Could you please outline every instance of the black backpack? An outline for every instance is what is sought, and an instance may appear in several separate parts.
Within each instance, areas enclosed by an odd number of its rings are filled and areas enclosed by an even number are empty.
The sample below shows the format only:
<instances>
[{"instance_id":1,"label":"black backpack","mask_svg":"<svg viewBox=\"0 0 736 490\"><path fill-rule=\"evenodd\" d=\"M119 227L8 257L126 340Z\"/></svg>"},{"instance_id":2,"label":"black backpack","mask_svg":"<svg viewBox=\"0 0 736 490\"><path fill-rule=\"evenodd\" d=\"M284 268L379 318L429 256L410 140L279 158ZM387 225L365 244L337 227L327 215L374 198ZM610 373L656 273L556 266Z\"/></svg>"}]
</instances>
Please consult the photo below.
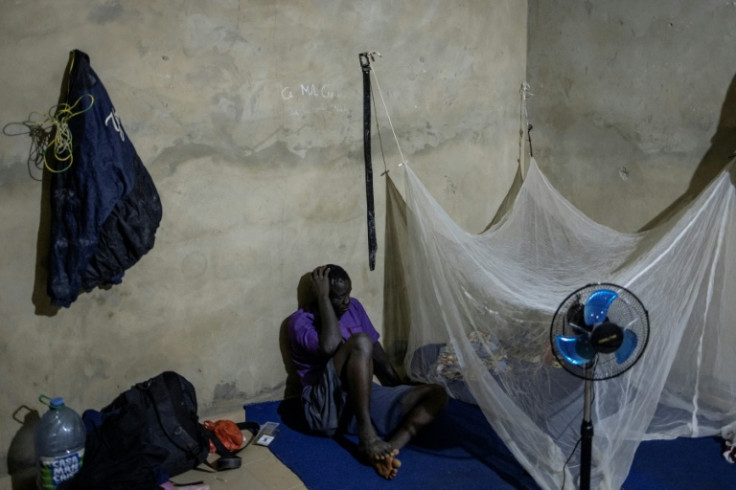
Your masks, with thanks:
<instances>
[{"instance_id":1,"label":"black backpack","mask_svg":"<svg viewBox=\"0 0 736 490\"><path fill-rule=\"evenodd\" d=\"M160 485L169 479L205 463L209 452L209 440L213 441L220 455L215 465L209 465L214 470L239 468L241 460L235 453L228 451L212 432L205 429L198 420L196 394L193 386L186 378L172 371L166 371L144 382L139 383L122 393L110 404L100 411L86 410L83 415L88 431L82 468L72 479L59 488L66 490L92 489L99 490L145 489L160 490ZM255 435L259 429L259 424L252 422L238 423L239 428L250 430Z\"/></svg>"}]
</instances>

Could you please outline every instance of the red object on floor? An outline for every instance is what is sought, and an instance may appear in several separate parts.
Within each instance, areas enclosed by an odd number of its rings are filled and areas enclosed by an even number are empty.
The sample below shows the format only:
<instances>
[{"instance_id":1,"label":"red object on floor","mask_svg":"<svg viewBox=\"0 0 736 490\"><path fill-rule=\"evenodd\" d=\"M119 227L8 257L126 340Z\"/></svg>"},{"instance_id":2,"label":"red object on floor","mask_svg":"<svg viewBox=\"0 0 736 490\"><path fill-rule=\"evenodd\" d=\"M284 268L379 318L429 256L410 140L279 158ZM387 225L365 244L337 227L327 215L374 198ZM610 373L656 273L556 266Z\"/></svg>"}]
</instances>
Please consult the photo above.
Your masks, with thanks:
<instances>
[{"instance_id":1,"label":"red object on floor","mask_svg":"<svg viewBox=\"0 0 736 490\"><path fill-rule=\"evenodd\" d=\"M240 449L244 438L241 430L236 423L230 420L224 420L212 421L206 420L203 425L208 430L213 432L227 449L231 451ZM209 441L210 453L216 453L217 451L213 442Z\"/></svg>"}]
</instances>

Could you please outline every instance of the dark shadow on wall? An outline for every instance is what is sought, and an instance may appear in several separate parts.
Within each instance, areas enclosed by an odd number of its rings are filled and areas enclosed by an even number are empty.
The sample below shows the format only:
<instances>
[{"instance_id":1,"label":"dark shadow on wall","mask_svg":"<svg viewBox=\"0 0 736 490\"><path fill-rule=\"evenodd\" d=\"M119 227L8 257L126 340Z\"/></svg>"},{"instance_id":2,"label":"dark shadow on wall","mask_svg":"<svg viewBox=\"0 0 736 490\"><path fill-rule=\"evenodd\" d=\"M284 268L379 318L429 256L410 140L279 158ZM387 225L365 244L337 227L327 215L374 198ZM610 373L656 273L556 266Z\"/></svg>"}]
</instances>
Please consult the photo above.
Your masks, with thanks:
<instances>
[{"instance_id":1,"label":"dark shadow on wall","mask_svg":"<svg viewBox=\"0 0 736 490\"><path fill-rule=\"evenodd\" d=\"M42 191L40 207L39 225L37 235L35 269L34 285L32 295L32 302L35 308L35 314L41 316L46 316L51 317L57 314L60 308L53 305L47 291L48 271L48 259L50 247L51 206L50 201L51 176L49 172L44 170L42 181Z\"/></svg>"},{"instance_id":2,"label":"dark shadow on wall","mask_svg":"<svg viewBox=\"0 0 736 490\"><path fill-rule=\"evenodd\" d=\"M297 288L297 306L299 310L310 305L316 301L316 294L315 296L311 280L311 271L303 274L300 279Z\"/></svg>"},{"instance_id":3,"label":"dark shadow on wall","mask_svg":"<svg viewBox=\"0 0 736 490\"><path fill-rule=\"evenodd\" d=\"M293 363L291 357L287 329L287 319L282 320L279 333L279 345L285 370L287 375L283 397L285 399L299 396L301 392L301 385ZM297 303L299 310L314 302L315 298L311 282L311 272L307 272L301 276L297 288Z\"/></svg>"},{"instance_id":4,"label":"dark shadow on wall","mask_svg":"<svg viewBox=\"0 0 736 490\"><path fill-rule=\"evenodd\" d=\"M300 382L291 358L287 329L287 319L284 319L281 325L279 335L279 345L283 363L286 374L285 389L284 387L283 399L286 399L296 397L300 395Z\"/></svg>"},{"instance_id":5,"label":"dark shadow on wall","mask_svg":"<svg viewBox=\"0 0 736 490\"><path fill-rule=\"evenodd\" d=\"M640 231L649 230L666 221L683 209L699 195L729 164L736 156L736 76L734 76L726 93L717 129L711 140L711 145L702 158L694 173L687 190L666 209L642 227Z\"/></svg>"},{"instance_id":6,"label":"dark shadow on wall","mask_svg":"<svg viewBox=\"0 0 736 490\"><path fill-rule=\"evenodd\" d=\"M50 242L51 208L50 202L51 182L52 175L47 168L63 168L67 162L58 163L54 158L54 152L50 150L56 136L57 126L51 125L48 120L40 121L33 121L30 117L27 121L20 123L8 123L3 128L3 134L10 136L28 135L31 139L27 162L30 177L34 180L41 182L41 198L39 210L39 226L37 234L34 285L31 300L35 307L35 314L43 316L53 316L58 312L59 308L51 304L51 300L47 293L48 265L48 257ZM65 102L69 84L69 72L73 58L71 54L62 79L57 107ZM17 132L10 128L24 126L25 130ZM35 177L33 169L41 172L41 179Z\"/></svg>"},{"instance_id":7,"label":"dark shadow on wall","mask_svg":"<svg viewBox=\"0 0 736 490\"><path fill-rule=\"evenodd\" d=\"M8 473L11 477L12 490L33 490L37 488L36 481L37 471L35 461L34 434L36 426L40 420L40 415L38 411L24 405L16 410L12 416L13 420L22 424L13 437L7 452L7 463Z\"/></svg>"},{"instance_id":8,"label":"dark shadow on wall","mask_svg":"<svg viewBox=\"0 0 736 490\"><path fill-rule=\"evenodd\" d=\"M34 286L32 294L32 301L35 307L35 315L52 317L57 314L60 308L51 304L51 299L48 294L47 282L48 278L48 258L50 249L51 235L50 229L51 225L51 173L44 167L42 182L42 192L40 208L39 226L37 236ZM58 104L62 104L66 102L69 85L69 76L74 58L71 51L62 79ZM53 151L46 151L46 157L50 163L51 168L64 168L64 163L53 163Z\"/></svg>"}]
</instances>

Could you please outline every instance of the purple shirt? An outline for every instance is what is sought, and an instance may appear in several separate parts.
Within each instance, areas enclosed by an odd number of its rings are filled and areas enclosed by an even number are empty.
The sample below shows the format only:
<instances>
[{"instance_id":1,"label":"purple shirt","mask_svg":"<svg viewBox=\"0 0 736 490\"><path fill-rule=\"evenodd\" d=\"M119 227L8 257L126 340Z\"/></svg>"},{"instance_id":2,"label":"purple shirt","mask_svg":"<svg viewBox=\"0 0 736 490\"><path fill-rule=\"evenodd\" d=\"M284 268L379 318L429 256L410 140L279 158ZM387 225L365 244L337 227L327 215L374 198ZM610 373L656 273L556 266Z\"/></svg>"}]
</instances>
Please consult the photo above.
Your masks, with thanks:
<instances>
[{"instance_id":1,"label":"purple shirt","mask_svg":"<svg viewBox=\"0 0 736 490\"><path fill-rule=\"evenodd\" d=\"M305 309L299 309L287 319L287 329L292 358L303 387L309 386L317 383L326 364L331 357L319 353L319 339L318 332L315 326L315 315L312 311ZM374 343L378 340L379 335L372 324L363 307L357 299L351 297L349 308L339 320L342 337L344 341L355 333L363 332L369 335Z\"/></svg>"}]
</instances>

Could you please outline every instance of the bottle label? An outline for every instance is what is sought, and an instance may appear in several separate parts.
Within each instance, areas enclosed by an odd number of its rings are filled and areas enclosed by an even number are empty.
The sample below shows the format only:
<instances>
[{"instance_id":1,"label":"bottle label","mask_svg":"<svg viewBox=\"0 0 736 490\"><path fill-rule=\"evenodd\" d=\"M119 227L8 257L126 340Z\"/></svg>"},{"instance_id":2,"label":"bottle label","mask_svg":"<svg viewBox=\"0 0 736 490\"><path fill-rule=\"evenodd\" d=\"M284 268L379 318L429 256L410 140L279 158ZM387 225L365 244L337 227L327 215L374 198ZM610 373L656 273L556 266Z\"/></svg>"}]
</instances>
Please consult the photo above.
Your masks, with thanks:
<instances>
[{"instance_id":1,"label":"bottle label","mask_svg":"<svg viewBox=\"0 0 736 490\"><path fill-rule=\"evenodd\" d=\"M82 467L84 452L84 448L80 449L63 456L53 457L40 457L40 474L41 488L45 490L48 489L55 489L63 482L69 479Z\"/></svg>"}]
</instances>

